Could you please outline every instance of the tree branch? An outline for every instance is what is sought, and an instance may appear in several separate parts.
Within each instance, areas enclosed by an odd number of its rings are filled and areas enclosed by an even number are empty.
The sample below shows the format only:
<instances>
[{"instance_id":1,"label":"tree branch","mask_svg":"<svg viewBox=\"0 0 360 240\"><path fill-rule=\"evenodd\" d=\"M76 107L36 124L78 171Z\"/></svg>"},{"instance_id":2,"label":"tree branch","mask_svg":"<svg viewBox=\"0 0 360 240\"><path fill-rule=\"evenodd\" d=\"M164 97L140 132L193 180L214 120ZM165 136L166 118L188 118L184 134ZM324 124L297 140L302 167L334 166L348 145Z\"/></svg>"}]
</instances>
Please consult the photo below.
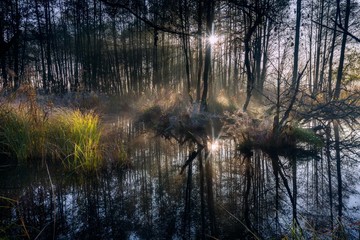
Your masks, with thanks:
<instances>
[{"instance_id":1,"label":"tree branch","mask_svg":"<svg viewBox=\"0 0 360 240\"><path fill-rule=\"evenodd\" d=\"M296 85L293 96L288 107L283 116L278 125L279 131L282 127L282 126L288 118L295 102L296 101L296 97L299 89L300 81L301 78L304 73L305 69L306 69L309 62L308 60L307 62L301 73L298 74Z\"/></svg>"},{"instance_id":2,"label":"tree branch","mask_svg":"<svg viewBox=\"0 0 360 240\"><path fill-rule=\"evenodd\" d=\"M124 4L119 1L116 1L114 2L110 0L100 0L100 1L109 6L115 8L119 8L124 9L130 13L132 15L143 22L150 27L160 31L166 32L171 34L182 35L191 36L195 34L193 33L184 33L183 31L179 31L169 28L156 24L147 18L140 15L130 8L130 6Z\"/></svg>"},{"instance_id":3,"label":"tree branch","mask_svg":"<svg viewBox=\"0 0 360 240\"><path fill-rule=\"evenodd\" d=\"M341 30L338 30L332 27L330 27L324 24L318 22L314 20L311 21L314 22L316 24L326 28L330 30L335 30L340 33L344 33L352 38L356 41L360 43L360 38L357 37L351 33L342 26L342 24L337 23L333 18L332 20L335 24L336 22L337 27Z\"/></svg>"}]
</instances>

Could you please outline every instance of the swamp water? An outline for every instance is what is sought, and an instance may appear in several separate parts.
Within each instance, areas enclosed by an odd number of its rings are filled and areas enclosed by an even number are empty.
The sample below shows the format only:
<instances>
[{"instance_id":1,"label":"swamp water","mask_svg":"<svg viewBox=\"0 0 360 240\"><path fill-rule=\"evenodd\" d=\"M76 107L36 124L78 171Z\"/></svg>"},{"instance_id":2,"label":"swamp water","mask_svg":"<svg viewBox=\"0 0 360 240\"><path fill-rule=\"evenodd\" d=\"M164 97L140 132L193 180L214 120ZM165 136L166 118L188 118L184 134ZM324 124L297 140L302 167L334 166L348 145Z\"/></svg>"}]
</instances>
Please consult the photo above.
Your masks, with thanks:
<instances>
[{"instance_id":1,"label":"swamp water","mask_svg":"<svg viewBox=\"0 0 360 240\"><path fill-rule=\"evenodd\" d=\"M13 168L0 170L0 239L194 239L215 237L219 239L280 239L284 236L291 237L291 232L297 229L292 222L292 206L282 180L277 185L274 176L271 161L264 153L256 152L247 159L237 153L234 141L219 141L217 147L213 149L205 159L204 154L195 160L180 174L182 167L192 151L187 147L152 135L136 133L130 122L119 121L111 127L125 129L119 133L120 137L132 144L126 147L132 167L126 169L110 166L94 175L77 174L63 170L61 164L50 163L32 167L19 165ZM341 223L336 220L338 203L336 195L336 175L335 162L331 161L332 187L332 208L330 208L329 181L326 171L328 167L327 163L320 153L320 158L298 158L297 183L297 215L303 231L304 239L310 238L330 239L334 231L330 228L343 228L348 239L358 239L360 214L359 186L359 167L356 162L347 161L346 156L342 158L344 216ZM283 171L291 188L291 162L280 156ZM200 167L199 162L204 164Z\"/></svg>"}]
</instances>

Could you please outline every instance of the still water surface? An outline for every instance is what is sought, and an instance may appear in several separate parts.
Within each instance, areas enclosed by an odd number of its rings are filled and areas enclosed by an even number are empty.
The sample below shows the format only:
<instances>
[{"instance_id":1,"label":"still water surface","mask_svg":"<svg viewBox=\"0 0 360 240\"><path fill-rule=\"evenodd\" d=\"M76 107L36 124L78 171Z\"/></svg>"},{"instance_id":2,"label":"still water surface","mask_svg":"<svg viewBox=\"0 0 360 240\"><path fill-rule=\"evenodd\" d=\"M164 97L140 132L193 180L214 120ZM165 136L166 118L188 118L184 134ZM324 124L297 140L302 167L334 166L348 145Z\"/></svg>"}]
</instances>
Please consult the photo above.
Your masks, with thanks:
<instances>
[{"instance_id":1,"label":"still water surface","mask_svg":"<svg viewBox=\"0 0 360 240\"><path fill-rule=\"evenodd\" d=\"M0 196L4 197L0 203L0 236L11 239L194 239L213 236L219 239L280 239L283 235L288 235L292 227L292 207L283 184L276 185L271 162L264 153L256 152L251 158L250 165L246 165L246 159L238 154L232 141L219 141L219 146L210 153L208 157L202 156L204 169L199 168L199 159L195 159L191 165L181 175L180 172L191 151L187 145L180 146L175 142L135 131L130 122L118 122L112 127L126 130L118 133L123 138L131 143L127 149L132 166L127 169L111 166L93 175L77 174L63 170L61 164L51 163L29 167L20 165L11 169L2 169L0 176ZM327 163L323 160L307 158L298 160L298 218L307 237L317 236L323 239L331 238L331 211L336 218L336 182L333 178L333 208L329 208L329 180L326 175ZM358 185L359 179L358 166L354 163L343 167L345 216L343 220L349 239L357 239L359 226L359 205ZM291 168L288 159L280 158L285 172L291 187ZM245 166L251 166L248 172ZM331 168L336 175L333 164ZM337 224L335 219L332 224Z\"/></svg>"}]
</instances>

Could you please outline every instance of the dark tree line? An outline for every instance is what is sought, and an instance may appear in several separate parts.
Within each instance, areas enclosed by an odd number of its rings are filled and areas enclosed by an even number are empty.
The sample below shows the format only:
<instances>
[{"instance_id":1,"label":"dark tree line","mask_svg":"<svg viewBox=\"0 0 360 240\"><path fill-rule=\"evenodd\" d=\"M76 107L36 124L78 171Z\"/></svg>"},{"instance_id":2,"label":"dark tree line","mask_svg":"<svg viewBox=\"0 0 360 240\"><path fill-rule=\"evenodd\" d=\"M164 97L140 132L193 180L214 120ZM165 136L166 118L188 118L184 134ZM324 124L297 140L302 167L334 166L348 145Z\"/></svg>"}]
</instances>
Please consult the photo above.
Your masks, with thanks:
<instances>
[{"instance_id":1,"label":"dark tree line","mask_svg":"<svg viewBox=\"0 0 360 240\"><path fill-rule=\"evenodd\" d=\"M346 42L356 41L356 14L358 10L356 1L350 1L348 11L342 1L304 1L298 17L302 16L301 25L295 22L296 5L284 0L273 0L251 1L239 0L217 1L198 0L194 1L186 0L177 1L161 0L142 1L86 0L46 1L38 0L6 0L1 2L0 22L1 44L1 83L4 88L18 88L21 84L30 83L41 91L60 93L82 90L123 94L157 90L169 86L185 92L192 99L205 103L209 95L216 95L220 89L231 95L242 93L245 99L243 109L246 110L253 95L261 98L267 90L276 91L276 82L272 76L282 70L281 88L288 89L286 75L292 73L292 86L296 78L297 69L288 65L278 70L277 58L292 59L291 49L295 43L294 57L299 54L299 67L309 62L308 73L305 80L313 97L325 90L341 89L340 80L335 80L334 71L341 74L333 65L335 61L345 59L345 55L338 55L337 51L341 38ZM218 43L212 44L208 41L209 35L216 35L220 37ZM341 37L341 33L350 38Z\"/></svg>"}]
</instances>

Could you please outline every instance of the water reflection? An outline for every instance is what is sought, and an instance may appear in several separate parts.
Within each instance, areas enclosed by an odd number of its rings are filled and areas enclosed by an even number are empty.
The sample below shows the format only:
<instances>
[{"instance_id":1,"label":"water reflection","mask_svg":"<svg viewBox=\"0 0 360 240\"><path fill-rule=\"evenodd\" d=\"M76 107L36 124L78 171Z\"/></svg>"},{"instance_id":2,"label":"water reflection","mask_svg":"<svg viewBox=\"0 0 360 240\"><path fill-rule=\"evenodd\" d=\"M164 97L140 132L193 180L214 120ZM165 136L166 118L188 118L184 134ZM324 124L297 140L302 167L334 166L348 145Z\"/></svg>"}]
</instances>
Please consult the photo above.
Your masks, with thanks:
<instances>
[{"instance_id":1,"label":"water reflection","mask_svg":"<svg viewBox=\"0 0 360 240\"><path fill-rule=\"evenodd\" d=\"M257 151L247 156L237 154L235 142L219 140L217 148L208 153L204 153L190 164L184 172L180 175L181 168L193 149L153 136L136 138L137 132L133 131L131 124L127 124L129 131L120 136L134 139L128 151L134 166L130 169L125 169L110 167L94 175L79 175L64 171L58 164L49 163L49 175L45 166L26 167L21 166L1 172L0 181L0 196L7 197L1 199L0 225L0 235L18 239L22 238L39 239L197 239L203 237L215 236L221 239L255 239L280 238L282 234L290 232L292 225L292 206L288 192L292 192L291 160L278 156L279 167L287 180L289 189L284 185L284 180L273 166L273 160L267 154ZM297 210L300 223L316 236L330 236L331 221L329 205L328 180L325 173L328 166L335 175L333 161L329 167L325 158L308 158L297 161ZM352 202L346 214L345 224L349 231L349 238L357 236L356 217L359 213L358 205ZM349 190L354 177L359 177L352 166L344 165L345 180L344 198L356 199L356 193ZM335 197L333 209L338 204Z\"/></svg>"}]
</instances>

